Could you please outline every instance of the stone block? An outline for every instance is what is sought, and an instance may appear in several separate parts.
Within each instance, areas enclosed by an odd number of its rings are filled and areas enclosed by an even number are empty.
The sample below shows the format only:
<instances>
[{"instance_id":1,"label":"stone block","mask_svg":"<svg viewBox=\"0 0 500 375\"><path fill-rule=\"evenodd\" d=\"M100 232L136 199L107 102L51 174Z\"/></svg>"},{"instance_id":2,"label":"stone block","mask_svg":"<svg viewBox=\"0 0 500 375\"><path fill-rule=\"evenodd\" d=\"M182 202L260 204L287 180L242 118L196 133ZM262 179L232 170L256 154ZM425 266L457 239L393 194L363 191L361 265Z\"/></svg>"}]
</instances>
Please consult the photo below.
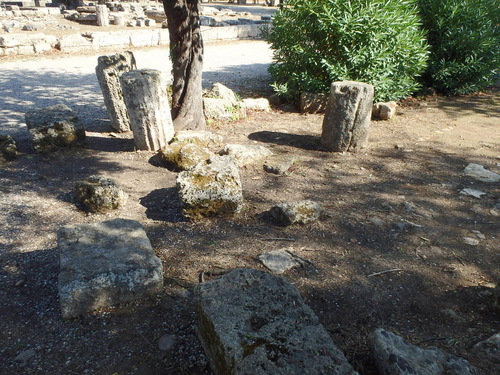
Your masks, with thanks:
<instances>
[{"instance_id":1,"label":"stone block","mask_svg":"<svg viewBox=\"0 0 500 375\"><path fill-rule=\"evenodd\" d=\"M130 33L124 32L95 32L90 35L92 43L93 48L97 49L105 47L110 47L125 48L130 46L130 37L131 39Z\"/></svg>"},{"instance_id":2,"label":"stone block","mask_svg":"<svg viewBox=\"0 0 500 375\"><path fill-rule=\"evenodd\" d=\"M92 39L88 37L85 37L80 34L72 34L70 35L62 36L56 46L56 48L63 52L73 52L80 51L86 49L92 48Z\"/></svg>"},{"instance_id":3,"label":"stone block","mask_svg":"<svg viewBox=\"0 0 500 375\"><path fill-rule=\"evenodd\" d=\"M260 145L250 145L230 144L226 144L223 149L219 152L221 156L222 155L229 155L233 157L239 166L241 166L255 163L271 155L272 155L272 151L265 147Z\"/></svg>"},{"instance_id":4,"label":"stone block","mask_svg":"<svg viewBox=\"0 0 500 375\"><path fill-rule=\"evenodd\" d=\"M73 111L67 105L59 104L48 107L30 111L25 114L26 123L30 134L33 147L35 151L43 153L48 153L56 150L62 147L72 146L81 143L85 140L85 129Z\"/></svg>"},{"instance_id":5,"label":"stone block","mask_svg":"<svg viewBox=\"0 0 500 375\"><path fill-rule=\"evenodd\" d=\"M60 270L58 288L62 314L63 318L70 318L100 308L107 307L161 292L163 285L163 274L161 261L155 255L150 242L141 224L132 220L116 219L100 223L84 224L63 227L58 231L57 238L60 255Z\"/></svg>"},{"instance_id":6,"label":"stone block","mask_svg":"<svg viewBox=\"0 0 500 375\"><path fill-rule=\"evenodd\" d=\"M386 330L379 328L374 333L371 339L371 346L375 364L381 374L408 375L415 374L438 375L479 375L479 371L467 361L464 359L444 352L436 348L423 349L410 344L400 337Z\"/></svg>"},{"instance_id":7,"label":"stone block","mask_svg":"<svg viewBox=\"0 0 500 375\"><path fill-rule=\"evenodd\" d=\"M246 108L247 110L262 111L266 111L266 112L270 111L270 104L267 98L247 98L242 100L243 104Z\"/></svg>"},{"instance_id":8,"label":"stone block","mask_svg":"<svg viewBox=\"0 0 500 375\"><path fill-rule=\"evenodd\" d=\"M132 46L136 47L153 46L157 46L159 43L159 35L158 31L154 30L145 30L141 31L136 31L130 34L130 42Z\"/></svg>"},{"instance_id":9,"label":"stone block","mask_svg":"<svg viewBox=\"0 0 500 375\"><path fill-rule=\"evenodd\" d=\"M40 33L30 34L32 33L24 34L13 33L11 34L7 34L0 36L0 46L5 48L23 46L31 46L35 43L42 42L47 39L47 35Z\"/></svg>"},{"instance_id":10,"label":"stone block","mask_svg":"<svg viewBox=\"0 0 500 375\"><path fill-rule=\"evenodd\" d=\"M259 271L248 269L237 269L215 280L197 285L194 290L196 311L199 323L199 333L214 374L247 375L266 375L271 374L294 375L352 375L357 374L352 368L341 351L337 348L315 314L304 302L296 288L283 278Z\"/></svg>"},{"instance_id":11,"label":"stone block","mask_svg":"<svg viewBox=\"0 0 500 375\"><path fill-rule=\"evenodd\" d=\"M118 208L122 206L126 203L128 196L118 184L112 179L96 175L90 177L84 181L80 181L75 184L75 199L78 203L82 204L85 209L91 212L101 212Z\"/></svg>"},{"instance_id":12,"label":"stone block","mask_svg":"<svg viewBox=\"0 0 500 375\"><path fill-rule=\"evenodd\" d=\"M52 45L48 43L38 43L34 44L34 50L36 54L47 52L52 50Z\"/></svg>"},{"instance_id":13,"label":"stone block","mask_svg":"<svg viewBox=\"0 0 500 375\"><path fill-rule=\"evenodd\" d=\"M241 39L242 38L255 38L260 36L261 32L259 26L254 24L251 25L245 24L238 26L238 32L237 37Z\"/></svg>"},{"instance_id":14,"label":"stone block","mask_svg":"<svg viewBox=\"0 0 500 375\"><path fill-rule=\"evenodd\" d=\"M372 118L378 120L388 120L390 119L396 114L397 104L394 100L389 102L382 102L376 103L373 105L372 114Z\"/></svg>"},{"instance_id":15,"label":"stone block","mask_svg":"<svg viewBox=\"0 0 500 375\"><path fill-rule=\"evenodd\" d=\"M318 219L320 215L320 206L315 202L308 200L283 203L272 207L270 212L273 217L278 223L283 225L300 224L306 224L314 221Z\"/></svg>"},{"instance_id":16,"label":"stone block","mask_svg":"<svg viewBox=\"0 0 500 375\"><path fill-rule=\"evenodd\" d=\"M198 218L216 216L230 216L239 212L243 206L243 200L242 187L239 172L235 162L233 158L229 156L216 156L203 163L198 164L188 170L179 173L177 177L176 185L182 210L184 215L191 218Z\"/></svg>"},{"instance_id":17,"label":"stone block","mask_svg":"<svg viewBox=\"0 0 500 375\"><path fill-rule=\"evenodd\" d=\"M246 117L246 108L238 103L235 103L229 100L216 98L206 98L206 96L203 100L204 114L206 119L223 120L235 120Z\"/></svg>"},{"instance_id":18,"label":"stone block","mask_svg":"<svg viewBox=\"0 0 500 375\"><path fill-rule=\"evenodd\" d=\"M236 95L233 90L232 90L226 86L218 82L215 82L212 87L205 95L205 97L223 99L231 102L235 104L238 102Z\"/></svg>"},{"instance_id":19,"label":"stone block","mask_svg":"<svg viewBox=\"0 0 500 375\"><path fill-rule=\"evenodd\" d=\"M158 42L159 45L169 45L170 41L169 36L169 30L164 28L160 29L159 28L158 33L159 37Z\"/></svg>"},{"instance_id":20,"label":"stone block","mask_svg":"<svg viewBox=\"0 0 500 375\"><path fill-rule=\"evenodd\" d=\"M223 142L223 138L221 135L217 134L207 131L184 130L175 132L172 142L181 143L192 143L207 147L211 146L215 146Z\"/></svg>"},{"instance_id":21,"label":"stone block","mask_svg":"<svg viewBox=\"0 0 500 375\"><path fill-rule=\"evenodd\" d=\"M206 161L216 155L207 148L195 143L186 143L176 142L166 146L159 151L160 157L165 165L170 169L177 171L182 171L190 168L201 162Z\"/></svg>"}]
</instances>

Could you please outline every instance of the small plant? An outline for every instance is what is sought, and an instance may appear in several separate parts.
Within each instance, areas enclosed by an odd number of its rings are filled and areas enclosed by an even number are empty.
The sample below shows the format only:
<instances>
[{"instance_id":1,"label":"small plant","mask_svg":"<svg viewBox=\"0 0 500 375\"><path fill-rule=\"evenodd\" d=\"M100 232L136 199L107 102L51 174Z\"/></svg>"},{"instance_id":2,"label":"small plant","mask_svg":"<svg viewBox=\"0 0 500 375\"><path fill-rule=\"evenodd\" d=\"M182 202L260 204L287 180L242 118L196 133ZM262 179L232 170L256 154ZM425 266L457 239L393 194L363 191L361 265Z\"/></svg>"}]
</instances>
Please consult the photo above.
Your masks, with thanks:
<instances>
[{"instance_id":1,"label":"small plant","mask_svg":"<svg viewBox=\"0 0 500 375\"><path fill-rule=\"evenodd\" d=\"M418 0L419 10L428 41L431 47L431 53L427 70L423 76L423 83L445 94L467 94L482 89L490 84L496 71L500 70L500 8L498 0Z\"/></svg>"},{"instance_id":2,"label":"small plant","mask_svg":"<svg viewBox=\"0 0 500 375\"><path fill-rule=\"evenodd\" d=\"M392 100L404 97L416 91L419 85L415 78L425 69L428 52L424 34L420 27L415 1L411 0L289 0L286 7L277 12L273 20L273 28L268 31L264 30L264 35L274 51L275 62L270 66L270 72L274 78L274 90L287 99L296 99L302 91L319 92L328 92L333 81L349 80L366 82L375 85L375 100Z\"/></svg>"}]
</instances>

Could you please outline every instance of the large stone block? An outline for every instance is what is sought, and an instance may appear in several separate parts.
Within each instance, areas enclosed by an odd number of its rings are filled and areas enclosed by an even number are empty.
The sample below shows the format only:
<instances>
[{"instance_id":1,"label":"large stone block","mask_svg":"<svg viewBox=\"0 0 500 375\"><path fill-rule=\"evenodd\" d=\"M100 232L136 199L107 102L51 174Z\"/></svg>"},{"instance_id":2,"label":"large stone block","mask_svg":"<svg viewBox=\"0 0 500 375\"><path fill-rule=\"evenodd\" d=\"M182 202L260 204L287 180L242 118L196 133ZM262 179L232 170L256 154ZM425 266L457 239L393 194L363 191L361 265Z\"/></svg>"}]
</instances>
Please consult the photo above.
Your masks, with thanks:
<instances>
[{"instance_id":1,"label":"large stone block","mask_svg":"<svg viewBox=\"0 0 500 375\"><path fill-rule=\"evenodd\" d=\"M178 173L176 184L181 205L184 215L191 218L197 218L215 216L228 216L239 212L243 205L242 187L239 172L236 163L232 157L228 156L216 156L185 171Z\"/></svg>"},{"instance_id":2,"label":"large stone block","mask_svg":"<svg viewBox=\"0 0 500 375\"><path fill-rule=\"evenodd\" d=\"M81 143L85 140L85 129L73 111L67 105L59 104L48 107L30 111L25 114L25 118L28 130L31 136L32 144L35 151L45 153L54 151L61 147L71 146Z\"/></svg>"},{"instance_id":3,"label":"large stone block","mask_svg":"<svg viewBox=\"0 0 500 375\"><path fill-rule=\"evenodd\" d=\"M130 130L130 122L126 106L123 97L122 89L119 78L124 73L137 68L135 58L131 51L125 51L125 52L107 56L99 56L96 68L96 73L101 90L103 94L104 101L111 121L111 127L119 132L125 132Z\"/></svg>"},{"instance_id":4,"label":"large stone block","mask_svg":"<svg viewBox=\"0 0 500 375\"><path fill-rule=\"evenodd\" d=\"M237 269L215 280L197 285L195 289L195 307L199 322L199 332L213 370L215 374L244 375L351 375L356 374L341 351L337 348L313 311L305 304L297 290L285 279L261 271L246 269Z\"/></svg>"},{"instance_id":5,"label":"large stone block","mask_svg":"<svg viewBox=\"0 0 500 375\"><path fill-rule=\"evenodd\" d=\"M159 35L158 31L154 30L143 30L141 31L136 31L130 34L130 42L133 47L140 47L157 46L159 43Z\"/></svg>"},{"instance_id":6,"label":"large stone block","mask_svg":"<svg viewBox=\"0 0 500 375\"><path fill-rule=\"evenodd\" d=\"M58 232L58 246L60 253L59 296L63 318L70 318L98 308L106 307L161 292L163 285L163 274L161 261L155 255L149 240L141 224L132 220L116 219L101 223L85 224L62 227Z\"/></svg>"},{"instance_id":7,"label":"large stone block","mask_svg":"<svg viewBox=\"0 0 500 375\"><path fill-rule=\"evenodd\" d=\"M63 36L58 40L60 41L56 44L56 48L63 52L73 52L80 51L86 49L92 48L92 39L89 37L85 37L80 34L71 34L69 35Z\"/></svg>"}]
</instances>

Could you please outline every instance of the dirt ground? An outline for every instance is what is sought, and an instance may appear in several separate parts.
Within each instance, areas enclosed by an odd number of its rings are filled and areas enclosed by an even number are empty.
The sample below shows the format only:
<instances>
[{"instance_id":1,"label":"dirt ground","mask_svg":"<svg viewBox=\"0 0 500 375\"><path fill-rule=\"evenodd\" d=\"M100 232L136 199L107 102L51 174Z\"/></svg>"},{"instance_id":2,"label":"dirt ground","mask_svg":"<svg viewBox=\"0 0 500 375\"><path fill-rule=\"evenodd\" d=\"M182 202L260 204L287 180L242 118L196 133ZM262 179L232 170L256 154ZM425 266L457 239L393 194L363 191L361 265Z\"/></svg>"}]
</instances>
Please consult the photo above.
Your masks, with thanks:
<instances>
[{"instance_id":1,"label":"dirt ground","mask_svg":"<svg viewBox=\"0 0 500 375\"><path fill-rule=\"evenodd\" d=\"M318 146L323 115L303 115L284 105L266 113L252 112L247 119L226 123L213 123L209 130L222 134L226 143L262 144L277 154L293 155L297 161L285 177L264 173L261 163L240 169L246 206L238 217L191 222L181 216L175 190L176 174L157 164L154 152L134 151L131 134L117 135L106 129L89 133L85 147L70 149L48 156L31 153L28 143L20 143L21 156L11 163L2 162L0 172L0 317L0 374L211 374L196 334L196 321L191 302L191 288L199 282L200 271L246 267L264 270L255 257L264 251L285 248L312 262L315 267L294 269L283 275L295 285L359 374L375 374L368 347L368 337L377 327L384 327L423 347L434 346L467 359L487 374L493 374L493 365L471 351L473 345L500 331L500 315L493 307L493 288L500 279L499 225L500 189L497 183L478 182L462 173L467 163L477 163L494 172L500 173L500 92L492 91L462 98L430 97L402 102L397 117L387 122L372 122L369 147L360 153L328 153ZM143 224L155 250L164 264L165 286L163 294L68 320L61 319L57 292L58 262L56 231L63 225L102 221L118 217L136 220ZM130 196L124 208L105 214L88 214L71 202L74 183L95 173L114 178ZM322 214L318 222L300 226L280 227L269 220L268 210L276 203L310 198L322 206ZM164 334L176 334L177 342L171 351L160 351L157 343ZM479 199L459 194L464 187L478 189L487 193ZM464 243L465 236L479 240L475 246ZM394 269L402 270L375 275L371 274Z\"/></svg>"}]
</instances>

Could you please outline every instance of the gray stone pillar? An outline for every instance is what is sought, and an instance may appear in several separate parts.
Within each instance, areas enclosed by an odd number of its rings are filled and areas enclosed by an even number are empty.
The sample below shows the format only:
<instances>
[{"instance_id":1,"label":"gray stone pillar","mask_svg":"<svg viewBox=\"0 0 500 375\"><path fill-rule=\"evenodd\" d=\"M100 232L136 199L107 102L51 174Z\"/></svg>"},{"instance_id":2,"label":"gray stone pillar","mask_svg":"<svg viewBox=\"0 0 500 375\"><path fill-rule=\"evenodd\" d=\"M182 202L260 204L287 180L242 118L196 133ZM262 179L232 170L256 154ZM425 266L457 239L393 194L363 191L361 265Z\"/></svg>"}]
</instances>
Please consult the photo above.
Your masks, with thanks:
<instances>
[{"instance_id":1,"label":"gray stone pillar","mask_svg":"<svg viewBox=\"0 0 500 375\"><path fill-rule=\"evenodd\" d=\"M334 82L331 86L331 91L327 106L322 128L321 144L328 150L337 152L352 151L357 151L364 146L367 142L373 103L373 99L374 89L372 85L359 82L344 81L342 82Z\"/></svg>"},{"instance_id":2,"label":"gray stone pillar","mask_svg":"<svg viewBox=\"0 0 500 375\"><path fill-rule=\"evenodd\" d=\"M125 132L130 130L130 125L129 118L123 97L122 90L119 77L124 73L137 68L134 56L130 50L125 52L107 56L100 56L96 68L96 74L103 94L104 100L111 122L111 127L118 132Z\"/></svg>"},{"instance_id":3,"label":"gray stone pillar","mask_svg":"<svg viewBox=\"0 0 500 375\"><path fill-rule=\"evenodd\" d=\"M168 83L162 72L150 69L134 70L123 74L120 78L124 98L130 118L130 125L134 135L135 144L138 149L155 151L167 145L169 141L173 138L174 131L168 99L167 93Z\"/></svg>"},{"instance_id":4,"label":"gray stone pillar","mask_svg":"<svg viewBox=\"0 0 500 375\"><path fill-rule=\"evenodd\" d=\"M105 26L109 26L109 13L106 5L96 5L97 25L105 27Z\"/></svg>"}]
</instances>

